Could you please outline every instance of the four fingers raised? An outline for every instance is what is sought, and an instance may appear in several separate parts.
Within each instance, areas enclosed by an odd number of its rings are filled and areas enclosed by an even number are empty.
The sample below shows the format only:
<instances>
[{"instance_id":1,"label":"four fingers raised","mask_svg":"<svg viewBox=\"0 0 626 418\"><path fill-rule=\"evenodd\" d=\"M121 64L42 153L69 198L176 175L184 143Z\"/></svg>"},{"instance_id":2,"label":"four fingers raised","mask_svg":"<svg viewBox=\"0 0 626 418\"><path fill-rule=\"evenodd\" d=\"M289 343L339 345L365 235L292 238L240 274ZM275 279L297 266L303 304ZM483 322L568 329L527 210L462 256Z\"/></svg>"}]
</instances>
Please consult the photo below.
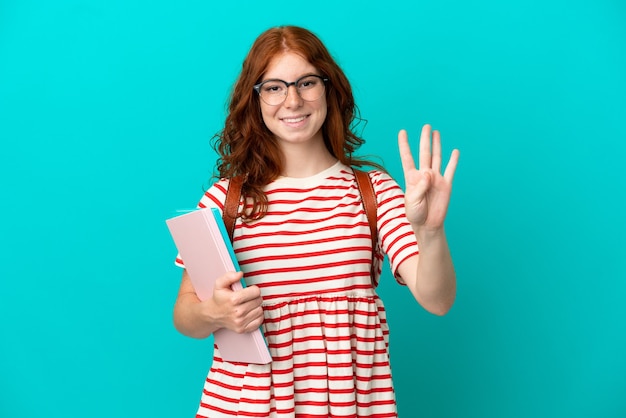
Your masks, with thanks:
<instances>
[{"instance_id":1,"label":"four fingers raised","mask_svg":"<svg viewBox=\"0 0 626 418\"><path fill-rule=\"evenodd\" d=\"M441 137L439 131L435 130L433 131L430 125L426 124L422 128L419 145L419 170L432 170L440 174L442 166L442 152ZM410 147L406 130L400 130L398 136L398 142L402 166L405 173L416 168L412 152ZM454 149L451 154L450 158L443 174L444 179L449 182L452 182L459 158L459 150Z\"/></svg>"}]
</instances>

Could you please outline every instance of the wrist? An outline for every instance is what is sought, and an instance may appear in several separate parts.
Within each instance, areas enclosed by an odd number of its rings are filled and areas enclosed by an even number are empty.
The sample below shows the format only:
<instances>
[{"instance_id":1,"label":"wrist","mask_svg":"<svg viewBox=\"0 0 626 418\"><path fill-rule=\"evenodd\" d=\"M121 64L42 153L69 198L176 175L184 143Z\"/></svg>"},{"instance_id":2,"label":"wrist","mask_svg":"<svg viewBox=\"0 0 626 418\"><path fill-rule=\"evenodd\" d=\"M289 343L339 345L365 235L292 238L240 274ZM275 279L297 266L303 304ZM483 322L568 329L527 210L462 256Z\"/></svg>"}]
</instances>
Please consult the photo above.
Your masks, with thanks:
<instances>
[{"instance_id":1,"label":"wrist","mask_svg":"<svg viewBox=\"0 0 626 418\"><path fill-rule=\"evenodd\" d=\"M441 240L445 240L445 232L443 226L435 228L429 228L422 225L415 225L411 225L419 245L423 245L428 243Z\"/></svg>"}]
</instances>

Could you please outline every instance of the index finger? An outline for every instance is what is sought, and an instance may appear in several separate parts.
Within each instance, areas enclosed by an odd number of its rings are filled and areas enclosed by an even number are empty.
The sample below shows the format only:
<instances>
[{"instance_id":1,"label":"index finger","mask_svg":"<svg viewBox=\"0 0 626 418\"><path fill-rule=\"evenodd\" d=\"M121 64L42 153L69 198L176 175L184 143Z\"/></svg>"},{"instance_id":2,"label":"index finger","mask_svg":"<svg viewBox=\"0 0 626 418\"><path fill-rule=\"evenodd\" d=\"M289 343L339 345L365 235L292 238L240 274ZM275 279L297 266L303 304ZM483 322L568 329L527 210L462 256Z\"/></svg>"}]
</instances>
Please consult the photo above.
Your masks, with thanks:
<instances>
[{"instance_id":1,"label":"index finger","mask_svg":"<svg viewBox=\"0 0 626 418\"><path fill-rule=\"evenodd\" d=\"M398 143L401 161L403 170L405 173L409 170L415 169L415 164L408 141L408 135L406 130L400 130L398 134Z\"/></svg>"}]
</instances>

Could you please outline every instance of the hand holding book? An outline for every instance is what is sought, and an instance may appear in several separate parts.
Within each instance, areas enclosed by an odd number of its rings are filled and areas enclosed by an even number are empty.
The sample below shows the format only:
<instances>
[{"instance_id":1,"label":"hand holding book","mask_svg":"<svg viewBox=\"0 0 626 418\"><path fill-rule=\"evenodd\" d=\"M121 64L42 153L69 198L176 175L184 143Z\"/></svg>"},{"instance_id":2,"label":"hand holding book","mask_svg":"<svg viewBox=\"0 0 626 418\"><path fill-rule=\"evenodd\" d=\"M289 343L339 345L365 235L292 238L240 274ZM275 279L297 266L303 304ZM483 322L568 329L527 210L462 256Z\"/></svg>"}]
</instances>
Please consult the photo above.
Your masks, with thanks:
<instances>
[{"instance_id":1,"label":"hand holding book","mask_svg":"<svg viewBox=\"0 0 626 418\"><path fill-rule=\"evenodd\" d=\"M167 225L183 260L190 280L199 299L207 302L201 304L201 309L211 309L215 311L202 313L209 319L213 313L221 315L224 326L213 332L214 340L221 356L225 361L265 364L270 363L272 359L262 333L258 326L250 332L246 332L259 322L260 292L257 287L244 288L243 274L239 273L240 269L221 216L216 208L201 209L166 220ZM214 310L216 306L228 307L219 312Z\"/></svg>"},{"instance_id":2,"label":"hand holding book","mask_svg":"<svg viewBox=\"0 0 626 418\"><path fill-rule=\"evenodd\" d=\"M221 326L220 327L229 329L239 333L251 332L260 327L263 321L262 299L260 291L257 286L252 286L243 288L236 290L232 290L232 285L235 285L243 279L243 273L239 272L229 272L224 275L216 279L213 293L210 303L206 305L210 310L210 318Z\"/></svg>"}]
</instances>

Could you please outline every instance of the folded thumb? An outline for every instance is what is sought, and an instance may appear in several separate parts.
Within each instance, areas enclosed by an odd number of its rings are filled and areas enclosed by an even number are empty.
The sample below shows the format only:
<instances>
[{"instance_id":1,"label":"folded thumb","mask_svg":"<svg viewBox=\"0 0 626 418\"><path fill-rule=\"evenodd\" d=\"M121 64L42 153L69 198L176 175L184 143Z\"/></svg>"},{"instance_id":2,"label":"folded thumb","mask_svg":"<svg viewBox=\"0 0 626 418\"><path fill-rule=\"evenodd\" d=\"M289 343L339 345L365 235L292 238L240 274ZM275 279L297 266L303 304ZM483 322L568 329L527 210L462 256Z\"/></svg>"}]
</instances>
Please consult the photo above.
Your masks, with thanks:
<instances>
[{"instance_id":1,"label":"folded thumb","mask_svg":"<svg viewBox=\"0 0 626 418\"><path fill-rule=\"evenodd\" d=\"M243 276L243 272L228 272L218 280L216 282L216 287L221 288L231 288L231 286L235 283L239 282Z\"/></svg>"}]
</instances>

